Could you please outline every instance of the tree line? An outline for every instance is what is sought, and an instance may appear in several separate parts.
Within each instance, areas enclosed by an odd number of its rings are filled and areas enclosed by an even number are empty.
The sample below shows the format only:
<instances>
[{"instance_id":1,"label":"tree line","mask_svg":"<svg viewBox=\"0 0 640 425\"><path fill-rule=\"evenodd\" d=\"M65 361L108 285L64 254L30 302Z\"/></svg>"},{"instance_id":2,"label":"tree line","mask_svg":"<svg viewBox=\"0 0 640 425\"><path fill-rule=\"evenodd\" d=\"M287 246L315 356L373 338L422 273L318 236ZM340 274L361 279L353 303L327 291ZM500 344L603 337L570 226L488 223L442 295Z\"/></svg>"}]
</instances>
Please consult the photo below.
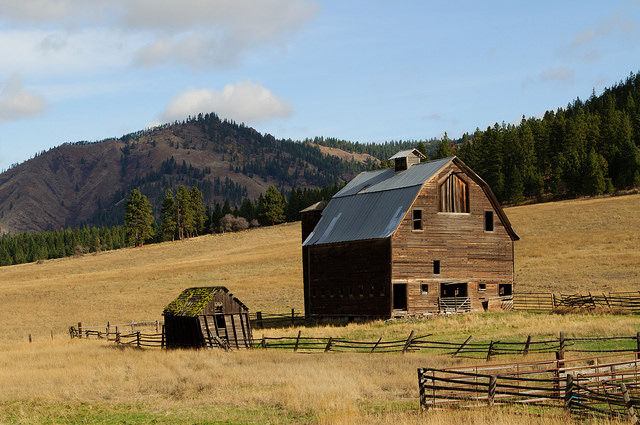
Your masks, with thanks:
<instances>
[{"instance_id":1,"label":"tree line","mask_svg":"<svg viewBox=\"0 0 640 425\"><path fill-rule=\"evenodd\" d=\"M160 209L160 223L154 218L152 206L145 195L136 189L129 193L124 213L125 225L107 226L87 226L32 233L25 232L17 235L3 235L0 239L0 266L5 266L80 255L173 240L179 240L205 234L238 231L252 227L265 226L300 220L299 211L321 200L329 200L342 186L335 184L329 187L296 189L285 195L272 186L255 201L245 198L240 205L233 206L229 200L211 205L205 205L200 190L195 186L188 190L182 185L175 190L168 190Z\"/></svg>"}]
</instances>

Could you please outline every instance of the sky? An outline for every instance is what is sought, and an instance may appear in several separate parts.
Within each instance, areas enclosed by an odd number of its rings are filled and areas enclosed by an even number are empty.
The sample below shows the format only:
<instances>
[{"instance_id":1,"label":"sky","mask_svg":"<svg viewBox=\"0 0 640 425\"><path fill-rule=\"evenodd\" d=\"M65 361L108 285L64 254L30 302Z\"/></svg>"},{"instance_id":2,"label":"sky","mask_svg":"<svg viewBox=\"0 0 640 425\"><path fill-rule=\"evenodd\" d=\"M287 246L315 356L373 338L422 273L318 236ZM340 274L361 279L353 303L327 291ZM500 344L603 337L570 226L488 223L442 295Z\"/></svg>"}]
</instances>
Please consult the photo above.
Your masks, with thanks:
<instances>
[{"instance_id":1,"label":"sky","mask_svg":"<svg viewBox=\"0 0 640 425\"><path fill-rule=\"evenodd\" d=\"M0 0L0 171L65 142L98 141L209 112L281 138L297 140L322 136L366 143L400 140L425 140L446 135L454 139L500 122L517 124L523 117L536 117L611 86L640 71L640 0L467 1L395 0Z\"/></svg>"}]
</instances>

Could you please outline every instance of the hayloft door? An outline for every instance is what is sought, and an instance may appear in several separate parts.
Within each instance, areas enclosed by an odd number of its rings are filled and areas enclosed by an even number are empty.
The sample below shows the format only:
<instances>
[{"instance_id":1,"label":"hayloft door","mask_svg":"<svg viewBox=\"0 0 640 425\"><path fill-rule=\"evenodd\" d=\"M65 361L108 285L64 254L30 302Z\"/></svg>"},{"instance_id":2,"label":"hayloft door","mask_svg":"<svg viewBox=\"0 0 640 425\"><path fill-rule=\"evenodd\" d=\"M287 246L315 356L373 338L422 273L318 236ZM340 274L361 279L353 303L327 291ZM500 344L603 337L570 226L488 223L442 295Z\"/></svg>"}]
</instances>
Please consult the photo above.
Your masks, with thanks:
<instances>
[{"instance_id":1,"label":"hayloft door","mask_svg":"<svg viewBox=\"0 0 640 425\"><path fill-rule=\"evenodd\" d=\"M393 284L393 310L407 310L407 286L406 282L401 284Z\"/></svg>"}]
</instances>

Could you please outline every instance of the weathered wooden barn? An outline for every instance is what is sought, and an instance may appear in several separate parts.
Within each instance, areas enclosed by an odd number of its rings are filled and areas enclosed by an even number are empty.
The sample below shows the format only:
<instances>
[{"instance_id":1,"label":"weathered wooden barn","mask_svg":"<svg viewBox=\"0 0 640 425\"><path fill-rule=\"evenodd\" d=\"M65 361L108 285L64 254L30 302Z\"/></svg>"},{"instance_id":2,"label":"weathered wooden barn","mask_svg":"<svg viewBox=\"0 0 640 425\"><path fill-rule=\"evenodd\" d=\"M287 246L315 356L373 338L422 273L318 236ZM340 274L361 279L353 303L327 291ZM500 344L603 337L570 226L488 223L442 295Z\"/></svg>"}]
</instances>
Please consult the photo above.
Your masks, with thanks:
<instances>
[{"instance_id":1,"label":"weathered wooden barn","mask_svg":"<svg viewBox=\"0 0 640 425\"><path fill-rule=\"evenodd\" d=\"M310 318L387 318L393 316L454 311L480 311L512 308L514 273L513 243L519 239L489 186L456 156L422 163L422 154L415 149L397 153L391 158L396 163L394 168L364 172L358 175L333 197L326 206L316 205L302 212L303 232L303 260L305 313Z\"/></svg>"},{"instance_id":2,"label":"weathered wooden barn","mask_svg":"<svg viewBox=\"0 0 640 425\"><path fill-rule=\"evenodd\" d=\"M187 288L164 309L165 337L167 348L199 348L203 347L228 349L247 348L253 347L253 342L249 317L248 308L224 287L220 286Z\"/></svg>"}]
</instances>

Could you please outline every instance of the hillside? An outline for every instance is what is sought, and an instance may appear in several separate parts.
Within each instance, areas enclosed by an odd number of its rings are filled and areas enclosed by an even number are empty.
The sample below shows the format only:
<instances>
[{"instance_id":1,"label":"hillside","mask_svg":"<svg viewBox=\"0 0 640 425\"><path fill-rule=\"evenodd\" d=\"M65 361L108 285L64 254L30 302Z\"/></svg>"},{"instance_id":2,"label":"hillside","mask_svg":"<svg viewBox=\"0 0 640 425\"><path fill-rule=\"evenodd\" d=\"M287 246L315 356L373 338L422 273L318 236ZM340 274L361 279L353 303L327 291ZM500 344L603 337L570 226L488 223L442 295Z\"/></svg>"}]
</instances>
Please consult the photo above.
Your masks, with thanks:
<instances>
[{"instance_id":1,"label":"hillside","mask_svg":"<svg viewBox=\"0 0 640 425\"><path fill-rule=\"evenodd\" d=\"M148 197L154 206L158 207L167 189L175 189L181 184L200 187L207 205L228 200L238 206L244 198L256 199L272 184L282 191L288 191L295 187L321 187L349 179L376 160L368 154L351 154L338 149L322 149L315 144L276 139L269 135L263 135L250 128L230 122L219 120L215 114L208 114L191 120L96 143L81 142L59 146L5 172L0 175L0 233L49 230L85 224L96 225L112 225L120 223L125 199L131 189L136 188Z\"/></svg>"}]
</instances>

